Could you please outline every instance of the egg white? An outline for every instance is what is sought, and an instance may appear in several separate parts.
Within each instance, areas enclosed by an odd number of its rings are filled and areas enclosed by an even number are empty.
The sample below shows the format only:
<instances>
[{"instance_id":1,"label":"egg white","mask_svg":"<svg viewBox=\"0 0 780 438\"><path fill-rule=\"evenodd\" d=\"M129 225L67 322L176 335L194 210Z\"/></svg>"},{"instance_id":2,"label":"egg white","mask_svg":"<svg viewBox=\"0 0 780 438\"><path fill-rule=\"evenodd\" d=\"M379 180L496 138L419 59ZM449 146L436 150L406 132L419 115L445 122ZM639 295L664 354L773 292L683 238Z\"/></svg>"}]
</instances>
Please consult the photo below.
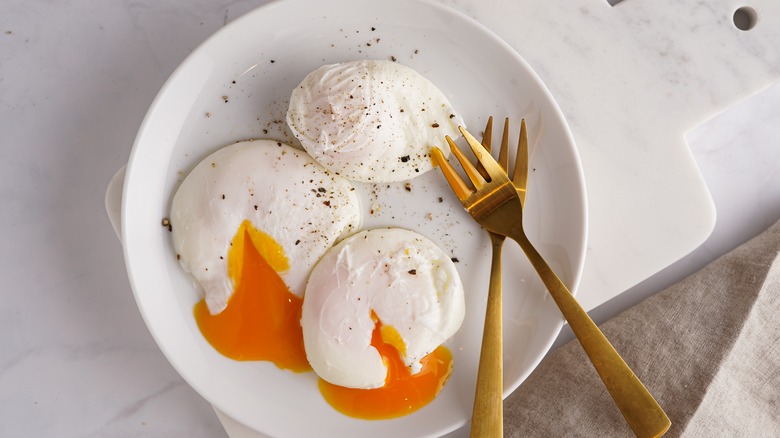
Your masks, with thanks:
<instances>
[{"instance_id":1,"label":"egg white","mask_svg":"<svg viewBox=\"0 0 780 438\"><path fill-rule=\"evenodd\" d=\"M436 145L448 156L449 148L444 137L449 134L454 140L460 136L457 126L463 125L462 118L455 112L446 96L430 81L412 69L395 62L379 60L365 60L323 66L308 74L292 93L287 118L288 125L310 155L323 166L349 179L364 182L390 182L408 180L431 170L433 165L428 152Z\"/></svg>"},{"instance_id":2,"label":"egg white","mask_svg":"<svg viewBox=\"0 0 780 438\"><path fill-rule=\"evenodd\" d=\"M242 222L247 219L258 229L269 235L282 247L291 267L280 275L292 293L299 297L303 295L310 271L320 257L340 238L356 230L360 224L359 197L350 182L324 169L303 152L273 140L256 140L237 143L218 150L200 162L182 182L173 199L170 218L174 249L184 270L192 274L205 293L205 300L211 314L217 314L225 308L235 288L227 272L227 256L230 243Z\"/></svg>"},{"instance_id":3,"label":"egg white","mask_svg":"<svg viewBox=\"0 0 780 438\"><path fill-rule=\"evenodd\" d=\"M459 329L465 315L465 304L463 287L457 271L449 256L427 238L408 230L394 228L363 231L345 239L326 253L312 271L305 293L301 320L307 357L315 372L327 382L346 387L369 389L383 386L387 371L380 355L370 343L375 324L371 317L372 309L383 325L395 328L406 346L406 355L401 358L414 374L421 370L420 360L439 346Z\"/></svg>"}]
</instances>

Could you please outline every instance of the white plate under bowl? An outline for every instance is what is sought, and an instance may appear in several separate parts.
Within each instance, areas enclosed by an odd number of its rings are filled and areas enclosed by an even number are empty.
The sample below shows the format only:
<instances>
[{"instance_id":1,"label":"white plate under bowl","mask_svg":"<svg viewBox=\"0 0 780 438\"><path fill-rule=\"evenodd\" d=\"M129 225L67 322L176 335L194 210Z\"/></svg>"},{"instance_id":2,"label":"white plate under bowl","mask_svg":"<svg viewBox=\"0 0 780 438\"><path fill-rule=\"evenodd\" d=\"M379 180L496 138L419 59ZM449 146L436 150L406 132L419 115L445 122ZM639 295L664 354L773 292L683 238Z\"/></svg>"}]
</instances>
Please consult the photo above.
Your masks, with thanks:
<instances>
[{"instance_id":1,"label":"white plate under bowl","mask_svg":"<svg viewBox=\"0 0 780 438\"><path fill-rule=\"evenodd\" d=\"M582 271L586 236L586 207L583 176L571 134L554 100L531 68L510 47L484 27L461 14L435 3L414 1L287 0L254 10L220 30L192 53L170 77L151 106L140 129L127 167L122 206L122 232L127 268L137 302L148 327L164 354L187 382L216 408L251 428L273 436L357 436L388 437L439 436L464 425L471 413L490 265L488 238L463 210L436 169L405 184L358 185L364 199L364 228L393 225L417 230L454 256L467 294L467 317L461 329L447 344L454 356L454 372L441 393L431 404L410 415L393 420L369 421L352 419L335 411L320 397L314 373L293 374L264 362L237 362L221 356L202 338L193 318L193 305L200 299L197 287L179 266L174 255L169 232L161 224L180 179L203 157L224 145L247 138L271 138L296 144L283 121L290 92L309 71L323 64L356 59L397 59L432 80L450 99L475 134L480 133L488 115L528 121L531 149L531 167L527 207L524 216L530 238L567 284L575 289ZM504 271L505 395L514 390L542 359L562 326L562 317L516 245L510 242L505 246Z\"/></svg>"}]
</instances>

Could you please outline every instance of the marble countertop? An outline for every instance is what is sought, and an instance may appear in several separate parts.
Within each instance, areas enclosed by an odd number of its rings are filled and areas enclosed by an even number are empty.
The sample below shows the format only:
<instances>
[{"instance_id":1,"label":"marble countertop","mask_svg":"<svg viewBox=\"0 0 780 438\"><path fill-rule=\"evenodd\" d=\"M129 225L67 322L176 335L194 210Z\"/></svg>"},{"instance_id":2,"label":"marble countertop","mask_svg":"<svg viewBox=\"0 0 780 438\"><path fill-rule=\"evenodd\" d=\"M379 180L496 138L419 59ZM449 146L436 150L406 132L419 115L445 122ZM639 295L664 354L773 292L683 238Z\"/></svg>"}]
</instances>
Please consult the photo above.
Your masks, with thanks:
<instances>
[{"instance_id":1,"label":"marble countertop","mask_svg":"<svg viewBox=\"0 0 780 438\"><path fill-rule=\"evenodd\" d=\"M156 92L181 60L203 40L231 20L267 1L173 2L160 3L144 0L114 2L38 1L5 0L0 15L0 192L5 200L0 211L0 278L3 284L0 317L0 436L226 436L212 408L177 375L155 344L139 315L127 278L121 248L106 217L103 200L107 184L114 172L126 162L138 127ZM693 272L768 227L780 217L780 84L774 84L687 133L688 143L714 201L718 218L712 235L693 252L590 312L597 322L603 321ZM564 329L556 345L572 338ZM452 2L468 13L467 2Z\"/></svg>"}]
</instances>

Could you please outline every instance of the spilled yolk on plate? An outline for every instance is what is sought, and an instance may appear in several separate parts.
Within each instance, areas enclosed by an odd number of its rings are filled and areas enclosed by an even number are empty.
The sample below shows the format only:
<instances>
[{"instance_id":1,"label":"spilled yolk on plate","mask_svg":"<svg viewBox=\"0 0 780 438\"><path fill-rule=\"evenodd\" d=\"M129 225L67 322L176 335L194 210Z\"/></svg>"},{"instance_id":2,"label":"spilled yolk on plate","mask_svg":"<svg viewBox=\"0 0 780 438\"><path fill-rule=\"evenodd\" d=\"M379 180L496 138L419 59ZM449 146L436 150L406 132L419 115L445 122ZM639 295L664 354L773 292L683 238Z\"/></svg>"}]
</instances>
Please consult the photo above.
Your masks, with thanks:
<instances>
[{"instance_id":1,"label":"spilled yolk on plate","mask_svg":"<svg viewBox=\"0 0 780 438\"><path fill-rule=\"evenodd\" d=\"M403 347L403 342L396 330L389 326L384 326L372 311L372 317L375 322L375 327L372 333L371 345L377 349L387 367L387 375L384 386L374 389L355 389L334 385L322 379L319 380L319 389L328 403L341 413L352 417L364 419L389 419L409 414L428 404L438 395L452 371L452 355L446 347L440 346L421 360L422 368L419 373L412 375L410 369L404 365L399 352Z\"/></svg>"},{"instance_id":2,"label":"spilled yolk on plate","mask_svg":"<svg viewBox=\"0 0 780 438\"><path fill-rule=\"evenodd\" d=\"M270 361L280 368L298 372L311 371L305 352L301 324L302 300L290 292L279 273L289 268L288 261L281 246L270 236L257 229L247 220L242 223L232 241L228 255L228 273L236 290L220 314L211 315L204 300L199 301L194 308L195 319L203 335L218 352L232 359L246 361ZM422 370L413 375L402 359L407 347L395 327L383 325L373 310L371 316L375 324L370 344L376 348L388 370L384 386L374 389L357 389L334 385L320 378L319 388L326 401L339 412L355 418L368 419L389 419L409 414L428 404L438 395L452 371L452 357L450 351L441 346L421 360Z\"/></svg>"},{"instance_id":3,"label":"spilled yolk on plate","mask_svg":"<svg viewBox=\"0 0 780 438\"><path fill-rule=\"evenodd\" d=\"M218 314L211 315L204 300L199 301L194 308L195 319L203 335L213 347L223 355L236 360L252 360L271 361L280 368L298 372L307 371L311 369L306 357L300 323L303 300L291 293L279 274L289 268L288 261L281 246L270 236L255 228L249 221L245 220L232 240L228 256L228 274L234 285L235 291L226 308Z\"/></svg>"}]
</instances>

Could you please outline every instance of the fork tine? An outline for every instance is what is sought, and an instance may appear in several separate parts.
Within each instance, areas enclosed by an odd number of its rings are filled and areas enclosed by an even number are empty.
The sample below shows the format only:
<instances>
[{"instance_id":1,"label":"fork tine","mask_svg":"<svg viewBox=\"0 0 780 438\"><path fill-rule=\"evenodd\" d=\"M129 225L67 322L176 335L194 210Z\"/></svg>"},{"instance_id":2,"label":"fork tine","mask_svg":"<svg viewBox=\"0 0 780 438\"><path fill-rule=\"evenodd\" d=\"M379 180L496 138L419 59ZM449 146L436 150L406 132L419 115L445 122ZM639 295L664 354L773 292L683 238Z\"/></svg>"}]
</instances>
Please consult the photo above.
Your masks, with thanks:
<instances>
[{"instance_id":1,"label":"fork tine","mask_svg":"<svg viewBox=\"0 0 780 438\"><path fill-rule=\"evenodd\" d=\"M469 197L473 192L464 182L444 156L443 152L437 147L433 147L431 153L434 160L435 164L439 166L446 179L460 201L463 201Z\"/></svg>"},{"instance_id":2,"label":"fork tine","mask_svg":"<svg viewBox=\"0 0 780 438\"><path fill-rule=\"evenodd\" d=\"M493 116L490 116L487 122L484 132L482 143L483 146L486 150L491 151L492 133Z\"/></svg>"},{"instance_id":3,"label":"fork tine","mask_svg":"<svg viewBox=\"0 0 780 438\"><path fill-rule=\"evenodd\" d=\"M506 172L508 168L508 148L509 126L509 118L507 117L504 124L503 132L499 154L498 162L502 169Z\"/></svg>"},{"instance_id":4,"label":"fork tine","mask_svg":"<svg viewBox=\"0 0 780 438\"><path fill-rule=\"evenodd\" d=\"M484 132L482 141L482 145L487 151L491 152L492 134L492 126L493 118L494 117L490 116L487 122ZM480 173L486 180L490 178L487 172L481 162L477 162L477 168Z\"/></svg>"},{"instance_id":5,"label":"fork tine","mask_svg":"<svg viewBox=\"0 0 780 438\"><path fill-rule=\"evenodd\" d=\"M464 127L460 126L459 129L468 143L477 159L484 167L491 179L502 178L508 181L508 178L503 170L488 151L487 152L484 148ZM473 167L469 161L465 160L468 164L468 165ZM477 176L481 179L482 177L477 172ZM447 140L451 142L451 138ZM478 189L481 187L475 187Z\"/></svg>"},{"instance_id":6,"label":"fork tine","mask_svg":"<svg viewBox=\"0 0 780 438\"><path fill-rule=\"evenodd\" d=\"M528 141L527 137L526 124L524 119L522 119L520 133L518 143L518 148L513 172L512 181L518 192L522 204L525 206L526 189L528 178Z\"/></svg>"},{"instance_id":7,"label":"fork tine","mask_svg":"<svg viewBox=\"0 0 780 438\"><path fill-rule=\"evenodd\" d=\"M453 153L458 160L474 186L477 190L484 186L487 182L477 170L474 166L449 136L445 137ZM481 152L474 151L475 155L479 156L478 154L484 152L484 148L478 143L476 143ZM460 126L461 132L465 132L465 130ZM469 134L472 140L475 142L477 141ZM472 150L474 150L474 146L472 144Z\"/></svg>"}]
</instances>

